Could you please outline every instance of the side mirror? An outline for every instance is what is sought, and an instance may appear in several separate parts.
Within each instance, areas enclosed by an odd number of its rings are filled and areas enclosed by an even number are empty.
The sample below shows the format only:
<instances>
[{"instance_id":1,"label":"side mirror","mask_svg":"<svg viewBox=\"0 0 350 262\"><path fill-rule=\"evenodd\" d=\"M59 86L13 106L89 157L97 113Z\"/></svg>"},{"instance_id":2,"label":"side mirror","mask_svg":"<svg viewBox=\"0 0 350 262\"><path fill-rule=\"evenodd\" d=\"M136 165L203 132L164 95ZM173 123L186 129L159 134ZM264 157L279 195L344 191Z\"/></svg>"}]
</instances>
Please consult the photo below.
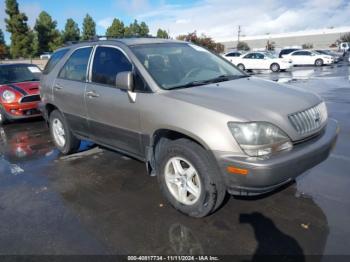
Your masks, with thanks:
<instances>
[{"instance_id":1,"label":"side mirror","mask_svg":"<svg viewBox=\"0 0 350 262\"><path fill-rule=\"evenodd\" d=\"M115 83L116 87L122 90L130 91L132 92L134 88L134 85L133 74L131 71L127 71L125 72L121 72L116 75L116 79Z\"/></svg>"}]
</instances>

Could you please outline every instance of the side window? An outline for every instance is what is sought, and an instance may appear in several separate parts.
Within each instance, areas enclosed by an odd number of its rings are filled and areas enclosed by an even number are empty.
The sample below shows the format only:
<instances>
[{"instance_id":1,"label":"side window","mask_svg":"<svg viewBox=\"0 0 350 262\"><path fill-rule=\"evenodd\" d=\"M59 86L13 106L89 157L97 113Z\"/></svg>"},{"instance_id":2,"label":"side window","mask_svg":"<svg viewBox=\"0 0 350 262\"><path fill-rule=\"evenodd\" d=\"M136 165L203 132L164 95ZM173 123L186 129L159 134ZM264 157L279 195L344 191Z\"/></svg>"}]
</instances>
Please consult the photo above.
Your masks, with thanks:
<instances>
[{"instance_id":1,"label":"side window","mask_svg":"<svg viewBox=\"0 0 350 262\"><path fill-rule=\"evenodd\" d=\"M302 54L303 52L298 51L300 52L295 52L291 55L294 56L304 55Z\"/></svg>"},{"instance_id":2,"label":"side window","mask_svg":"<svg viewBox=\"0 0 350 262\"><path fill-rule=\"evenodd\" d=\"M264 59L264 55L259 53L256 53L255 56L256 59Z\"/></svg>"},{"instance_id":3,"label":"side window","mask_svg":"<svg viewBox=\"0 0 350 262\"><path fill-rule=\"evenodd\" d=\"M306 51L302 52L305 53L303 55L307 56L311 56L313 54L310 52Z\"/></svg>"},{"instance_id":4,"label":"side window","mask_svg":"<svg viewBox=\"0 0 350 262\"><path fill-rule=\"evenodd\" d=\"M47 63L43 71L43 74L49 74L56 65L64 56L69 50L70 49L61 49L63 50L56 51L51 57Z\"/></svg>"},{"instance_id":5,"label":"side window","mask_svg":"<svg viewBox=\"0 0 350 262\"><path fill-rule=\"evenodd\" d=\"M226 54L227 57L236 57L240 56L240 54L236 52L234 52Z\"/></svg>"},{"instance_id":6,"label":"side window","mask_svg":"<svg viewBox=\"0 0 350 262\"><path fill-rule=\"evenodd\" d=\"M254 58L254 53L250 53L246 55L242 58L248 59L250 59Z\"/></svg>"},{"instance_id":7,"label":"side window","mask_svg":"<svg viewBox=\"0 0 350 262\"><path fill-rule=\"evenodd\" d=\"M70 80L81 81L86 81L87 66L92 48L93 47L86 47L84 48L80 48L73 52L73 53L66 62L62 68L60 72L58 77L61 78Z\"/></svg>"},{"instance_id":8,"label":"side window","mask_svg":"<svg viewBox=\"0 0 350 262\"><path fill-rule=\"evenodd\" d=\"M97 83L108 85L115 86L115 82L116 76L119 72L132 71L132 65L123 53L119 50L115 48L109 47L98 47L96 50L93 62L92 73L92 82Z\"/></svg>"}]
</instances>

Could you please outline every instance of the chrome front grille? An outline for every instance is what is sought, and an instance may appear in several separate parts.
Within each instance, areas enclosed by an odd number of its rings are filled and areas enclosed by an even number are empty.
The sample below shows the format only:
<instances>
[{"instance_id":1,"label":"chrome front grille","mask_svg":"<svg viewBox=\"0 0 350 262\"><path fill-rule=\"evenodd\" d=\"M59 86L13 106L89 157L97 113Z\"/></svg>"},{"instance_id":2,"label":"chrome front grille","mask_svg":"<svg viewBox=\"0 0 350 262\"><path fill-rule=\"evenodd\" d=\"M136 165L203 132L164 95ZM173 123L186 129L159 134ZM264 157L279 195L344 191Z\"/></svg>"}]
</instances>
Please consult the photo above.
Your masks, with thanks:
<instances>
[{"instance_id":1,"label":"chrome front grille","mask_svg":"<svg viewBox=\"0 0 350 262\"><path fill-rule=\"evenodd\" d=\"M327 119L328 117L327 110L326 106L324 102L321 103L313 107L306 110L289 115L289 119L291 123L297 132L301 135L302 135L318 130Z\"/></svg>"}]
</instances>

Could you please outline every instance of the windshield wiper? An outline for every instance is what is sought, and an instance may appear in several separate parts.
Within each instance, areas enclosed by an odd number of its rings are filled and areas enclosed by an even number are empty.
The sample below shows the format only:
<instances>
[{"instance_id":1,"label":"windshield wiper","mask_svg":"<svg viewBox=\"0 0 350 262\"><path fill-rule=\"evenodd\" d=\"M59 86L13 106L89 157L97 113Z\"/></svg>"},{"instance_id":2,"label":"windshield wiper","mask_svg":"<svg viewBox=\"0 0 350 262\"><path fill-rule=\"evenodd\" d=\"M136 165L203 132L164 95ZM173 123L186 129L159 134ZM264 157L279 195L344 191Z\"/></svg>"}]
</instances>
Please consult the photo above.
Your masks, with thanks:
<instances>
[{"instance_id":1,"label":"windshield wiper","mask_svg":"<svg viewBox=\"0 0 350 262\"><path fill-rule=\"evenodd\" d=\"M207 84L207 83L206 79L205 81L192 81L187 83L183 85L175 86L168 89L170 90L185 88L189 88L192 87L199 86Z\"/></svg>"},{"instance_id":2,"label":"windshield wiper","mask_svg":"<svg viewBox=\"0 0 350 262\"><path fill-rule=\"evenodd\" d=\"M246 77L250 77L247 75L220 75L220 76L210 79L206 80L194 81L189 82L183 85L177 86L168 89L171 90L176 89L187 88L197 86L206 85L206 84L222 82Z\"/></svg>"}]
</instances>

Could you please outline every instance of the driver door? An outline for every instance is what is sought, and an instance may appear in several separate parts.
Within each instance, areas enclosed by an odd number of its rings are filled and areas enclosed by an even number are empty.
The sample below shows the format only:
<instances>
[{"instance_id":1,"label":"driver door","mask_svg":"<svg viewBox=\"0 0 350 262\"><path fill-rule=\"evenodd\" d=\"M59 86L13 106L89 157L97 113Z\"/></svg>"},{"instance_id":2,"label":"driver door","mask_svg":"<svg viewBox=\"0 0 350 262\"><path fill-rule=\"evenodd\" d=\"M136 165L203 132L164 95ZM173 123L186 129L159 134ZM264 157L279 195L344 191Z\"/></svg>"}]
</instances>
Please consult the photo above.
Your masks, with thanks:
<instances>
[{"instance_id":1,"label":"driver door","mask_svg":"<svg viewBox=\"0 0 350 262\"><path fill-rule=\"evenodd\" d=\"M255 68L253 69L263 69L270 68L266 65L267 63L267 59L265 55L260 53L256 53L255 57L254 61L255 59L255 66L254 64Z\"/></svg>"},{"instance_id":2,"label":"driver door","mask_svg":"<svg viewBox=\"0 0 350 262\"><path fill-rule=\"evenodd\" d=\"M254 69L255 63L255 58L254 60L255 55L254 53L250 53L246 55L242 58L242 61L245 67L245 69Z\"/></svg>"},{"instance_id":3,"label":"driver door","mask_svg":"<svg viewBox=\"0 0 350 262\"><path fill-rule=\"evenodd\" d=\"M305 62L305 56L303 51L297 51L293 53L292 53L291 57L293 62L293 64L300 65L301 65L305 64L306 60Z\"/></svg>"},{"instance_id":4,"label":"driver door","mask_svg":"<svg viewBox=\"0 0 350 262\"><path fill-rule=\"evenodd\" d=\"M141 153L140 116L139 108L137 101L134 103L130 101L127 92L116 88L115 83L116 76L119 72L132 71L132 64L121 49L117 47L105 46L97 46L92 63L91 76L91 81L87 84L85 96L89 125L90 129L95 141L104 145L112 147L131 154L140 155Z\"/></svg>"},{"instance_id":5,"label":"driver door","mask_svg":"<svg viewBox=\"0 0 350 262\"><path fill-rule=\"evenodd\" d=\"M314 64L315 60L315 55L312 53L308 51L305 51L304 53L305 55L305 59L307 64Z\"/></svg>"}]
</instances>

